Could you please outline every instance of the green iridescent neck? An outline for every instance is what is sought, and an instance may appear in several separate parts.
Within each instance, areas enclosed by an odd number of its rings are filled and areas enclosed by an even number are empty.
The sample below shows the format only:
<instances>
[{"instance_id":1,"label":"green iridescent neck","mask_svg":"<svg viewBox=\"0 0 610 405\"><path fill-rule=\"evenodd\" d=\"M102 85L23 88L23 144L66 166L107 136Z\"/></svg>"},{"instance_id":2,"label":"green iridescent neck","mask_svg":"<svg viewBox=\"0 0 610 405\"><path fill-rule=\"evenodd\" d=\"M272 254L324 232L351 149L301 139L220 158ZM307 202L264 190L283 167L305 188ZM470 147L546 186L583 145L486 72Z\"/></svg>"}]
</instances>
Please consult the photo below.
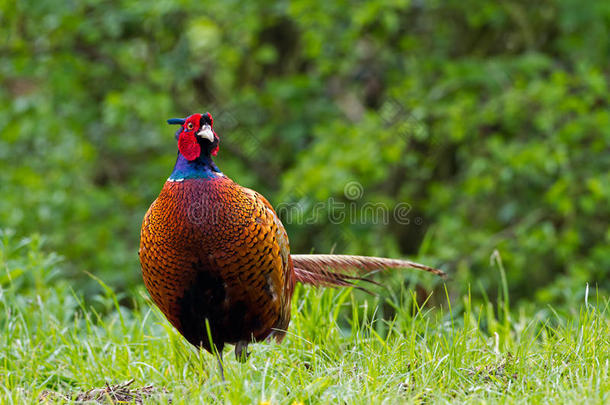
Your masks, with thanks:
<instances>
[{"instance_id":1,"label":"green iridescent neck","mask_svg":"<svg viewBox=\"0 0 610 405\"><path fill-rule=\"evenodd\" d=\"M193 161L189 161L178 152L178 155L175 166L168 180L171 181L179 181L187 179L209 179L224 176L220 171L213 161L210 156L201 156Z\"/></svg>"}]
</instances>

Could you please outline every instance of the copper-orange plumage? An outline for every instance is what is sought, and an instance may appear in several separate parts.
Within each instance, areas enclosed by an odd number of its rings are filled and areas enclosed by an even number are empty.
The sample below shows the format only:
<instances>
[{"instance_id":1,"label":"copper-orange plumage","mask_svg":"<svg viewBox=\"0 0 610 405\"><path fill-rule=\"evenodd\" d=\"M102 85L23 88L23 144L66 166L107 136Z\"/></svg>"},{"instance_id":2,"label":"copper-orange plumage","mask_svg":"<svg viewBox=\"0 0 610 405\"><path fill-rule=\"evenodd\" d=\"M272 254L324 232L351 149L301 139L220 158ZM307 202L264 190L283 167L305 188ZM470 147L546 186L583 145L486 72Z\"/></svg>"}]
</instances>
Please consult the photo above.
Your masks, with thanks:
<instances>
[{"instance_id":1,"label":"copper-orange plumage","mask_svg":"<svg viewBox=\"0 0 610 405\"><path fill-rule=\"evenodd\" d=\"M176 134L179 152L174 170L146 214L141 228L140 257L144 282L153 300L174 327L193 345L221 353L225 344L236 344L236 356L243 361L248 343L265 339L272 336L281 341L290 322L290 304L295 283L300 282L316 285L347 286L362 272L391 267L412 267L443 275L441 271L409 261L361 256L326 255L291 255L286 231L269 202L261 194L237 184L220 172L212 159L218 151L219 138L213 129L213 117L208 113L167 121L181 126Z\"/></svg>"}]
</instances>

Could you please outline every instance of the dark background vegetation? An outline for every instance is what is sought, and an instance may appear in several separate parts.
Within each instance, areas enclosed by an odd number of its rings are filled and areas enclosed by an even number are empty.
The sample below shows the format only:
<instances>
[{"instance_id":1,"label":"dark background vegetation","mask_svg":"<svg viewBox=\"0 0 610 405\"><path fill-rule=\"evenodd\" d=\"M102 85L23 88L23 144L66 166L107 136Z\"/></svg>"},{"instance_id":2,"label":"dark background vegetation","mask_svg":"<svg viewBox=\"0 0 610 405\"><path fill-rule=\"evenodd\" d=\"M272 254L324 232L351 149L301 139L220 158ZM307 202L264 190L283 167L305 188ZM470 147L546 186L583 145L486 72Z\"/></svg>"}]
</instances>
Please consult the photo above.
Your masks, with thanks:
<instances>
[{"instance_id":1,"label":"dark background vegetation","mask_svg":"<svg viewBox=\"0 0 610 405\"><path fill-rule=\"evenodd\" d=\"M448 285L452 294L461 294L471 285L473 295L496 294L501 275L489 260L496 248L503 261L512 298L549 303L567 303L582 299L585 284L610 289L610 66L610 1L534 1L412 0L352 2L298 0L270 5L262 1L37 1L3 3L0 13L0 217L1 239L43 238L43 248L64 256L61 278L73 278L75 290L92 291L95 286L85 272L93 273L119 292L141 284L137 252L141 219L170 172L175 159L174 129L164 119L210 110L222 141L217 163L231 178L266 195L272 204L299 208L284 220L295 252L325 252L410 257L444 268L454 276ZM397 203L409 203L408 221L331 221L331 208L313 209L329 199L361 206L379 202L392 209ZM361 185L362 195L350 201L343 192L351 181ZM26 268L12 278L32 279Z\"/></svg>"}]
</instances>

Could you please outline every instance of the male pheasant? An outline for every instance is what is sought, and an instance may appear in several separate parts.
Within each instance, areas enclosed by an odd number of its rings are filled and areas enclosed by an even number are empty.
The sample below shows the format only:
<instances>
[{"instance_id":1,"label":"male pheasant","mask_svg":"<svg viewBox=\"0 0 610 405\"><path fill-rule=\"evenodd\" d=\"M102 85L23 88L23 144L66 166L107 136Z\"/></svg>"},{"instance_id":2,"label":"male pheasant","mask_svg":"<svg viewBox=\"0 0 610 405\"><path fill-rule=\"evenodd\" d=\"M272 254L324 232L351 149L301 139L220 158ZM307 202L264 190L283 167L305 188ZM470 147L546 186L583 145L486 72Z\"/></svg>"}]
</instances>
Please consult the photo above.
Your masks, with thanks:
<instances>
[{"instance_id":1,"label":"male pheasant","mask_svg":"<svg viewBox=\"0 0 610 405\"><path fill-rule=\"evenodd\" d=\"M193 345L221 355L224 344L234 344L236 357L242 361L247 357L246 351L248 343L273 337L278 341L282 340L290 322L291 299L296 282L332 286L350 286L359 274L381 268L411 267L442 275L442 271L409 261L372 257L336 255L291 255L286 231L270 203L259 193L239 185L223 174L211 159L218 153L219 136L214 131L211 113L192 115L184 119L169 119L168 123L182 125L176 134L179 151L175 167L156 200L152 203L143 220L139 253L144 282L153 300L174 327Z\"/></svg>"}]
</instances>

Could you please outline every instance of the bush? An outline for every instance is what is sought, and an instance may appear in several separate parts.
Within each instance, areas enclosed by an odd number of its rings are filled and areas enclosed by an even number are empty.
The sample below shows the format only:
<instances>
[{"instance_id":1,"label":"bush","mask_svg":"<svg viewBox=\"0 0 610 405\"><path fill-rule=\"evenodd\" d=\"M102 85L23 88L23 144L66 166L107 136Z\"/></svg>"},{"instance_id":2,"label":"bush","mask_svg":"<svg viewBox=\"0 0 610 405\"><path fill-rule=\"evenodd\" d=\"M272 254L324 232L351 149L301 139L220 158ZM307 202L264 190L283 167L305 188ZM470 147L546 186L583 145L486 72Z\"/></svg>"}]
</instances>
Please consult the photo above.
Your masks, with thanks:
<instances>
[{"instance_id":1,"label":"bush","mask_svg":"<svg viewBox=\"0 0 610 405\"><path fill-rule=\"evenodd\" d=\"M430 264L444 265L454 276L457 291L468 282L491 294L497 289L497 273L490 269L489 256L497 248L507 266L511 295L549 301L574 300L586 281L610 288L610 153L610 124L607 59L610 48L610 6L605 1L536 3L372 1L355 6L336 2L296 1L268 5L264 2L167 2L151 5L131 0L108 4L89 0L73 4L54 0L44 2L24 1L0 11L0 51L0 227L15 229L19 237L35 233L48 235L49 245L67 258L66 275L82 277L85 269L122 288L140 282L136 253L141 218L171 169L174 156L173 129L166 126L164 118L208 110L215 115L222 142L218 164L232 178L267 195L273 204L299 202L298 218L314 218L313 224L285 220L294 250L406 256L420 252ZM328 203L312 214L313 206L330 198L360 209L368 203L382 204L390 210L402 203L408 216L387 221L333 221ZM357 200L343 195L351 181L362 185Z\"/></svg>"}]
</instances>

